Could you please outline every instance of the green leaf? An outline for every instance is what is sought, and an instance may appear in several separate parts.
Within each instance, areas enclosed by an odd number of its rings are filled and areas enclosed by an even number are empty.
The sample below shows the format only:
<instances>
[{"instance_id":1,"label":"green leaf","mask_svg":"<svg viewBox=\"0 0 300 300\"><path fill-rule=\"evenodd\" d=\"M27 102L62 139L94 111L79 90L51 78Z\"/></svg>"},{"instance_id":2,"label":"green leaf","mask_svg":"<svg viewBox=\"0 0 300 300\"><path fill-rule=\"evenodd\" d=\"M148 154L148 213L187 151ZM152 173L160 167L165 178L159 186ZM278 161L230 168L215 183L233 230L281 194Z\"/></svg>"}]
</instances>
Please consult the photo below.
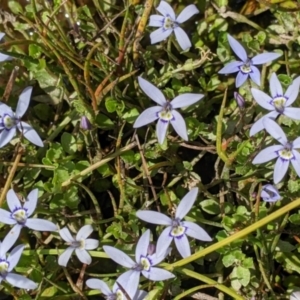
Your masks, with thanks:
<instances>
[{"instance_id":1,"label":"green leaf","mask_svg":"<svg viewBox=\"0 0 300 300\"><path fill-rule=\"evenodd\" d=\"M128 123L132 124L136 119L139 115L140 114L139 111L135 108L133 108L127 112L123 114L123 119L127 121Z\"/></svg>"},{"instance_id":2,"label":"green leaf","mask_svg":"<svg viewBox=\"0 0 300 300\"><path fill-rule=\"evenodd\" d=\"M299 225L300 225L300 214L291 214L293 215L289 216L289 220L292 224Z\"/></svg>"},{"instance_id":3,"label":"green leaf","mask_svg":"<svg viewBox=\"0 0 300 300\"><path fill-rule=\"evenodd\" d=\"M69 154L74 154L77 150L77 145L76 140L73 135L69 134L71 133L64 132L61 138L61 143L64 151Z\"/></svg>"},{"instance_id":4,"label":"green leaf","mask_svg":"<svg viewBox=\"0 0 300 300\"><path fill-rule=\"evenodd\" d=\"M124 110L125 106L124 102L123 101L119 101L115 99L108 97L105 102L105 106L108 112L111 113L116 112L120 113Z\"/></svg>"},{"instance_id":5,"label":"green leaf","mask_svg":"<svg viewBox=\"0 0 300 300\"><path fill-rule=\"evenodd\" d=\"M250 280L250 277L251 275L249 270L241 266L238 266L237 268L237 272L236 272L239 282L245 287L249 284Z\"/></svg>"},{"instance_id":6,"label":"green leaf","mask_svg":"<svg viewBox=\"0 0 300 300\"><path fill-rule=\"evenodd\" d=\"M114 125L115 126L113 122L108 117L103 114L99 113L101 114L98 114L95 121L96 123L99 127L99 128L104 129L108 129L106 130L113 129L114 129Z\"/></svg>"},{"instance_id":7,"label":"green leaf","mask_svg":"<svg viewBox=\"0 0 300 300\"><path fill-rule=\"evenodd\" d=\"M22 15L23 13L23 9L20 3L18 2L20 1L8 1L8 6L13 13L17 15L21 13Z\"/></svg>"},{"instance_id":8,"label":"green leaf","mask_svg":"<svg viewBox=\"0 0 300 300\"><path fill-rule=\"evenodd\" d=\"M220 207L219 203L215 200L211 199L207 199L200 202L200 205L203 210L207 213L209 214L216 215L220 213Z\"/></svg>"}]
</instances>

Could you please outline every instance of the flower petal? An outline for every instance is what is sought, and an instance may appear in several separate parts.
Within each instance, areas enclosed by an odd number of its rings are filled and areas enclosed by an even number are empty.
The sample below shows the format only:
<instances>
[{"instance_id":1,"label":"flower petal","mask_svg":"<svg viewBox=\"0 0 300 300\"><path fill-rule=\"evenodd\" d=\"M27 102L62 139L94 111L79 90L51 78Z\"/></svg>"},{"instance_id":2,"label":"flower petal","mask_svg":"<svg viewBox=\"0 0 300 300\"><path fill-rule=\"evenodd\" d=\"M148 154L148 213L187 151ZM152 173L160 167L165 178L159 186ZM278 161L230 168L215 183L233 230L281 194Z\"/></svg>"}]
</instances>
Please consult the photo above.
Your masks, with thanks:
<instances>
[{"instance_id":1,"label":"flower petal","mask_svg":"<svg viewBox=\"0 0 300 300\"><path fill-rule=\"evenodd\" d=\"M5 210L0 208L0 219L2 223L10 225L16 224L18 222L15 219L11 218L11 213Z\"/></svg>"},{"instance_id":2,"label":"flower petal","mask_svg":"<svg viewBox=\"0 0 300 300\"><path fill-rule=\"evenodd\" d=\"M254 83L256 83L259 87L261 84L260 72L258 68L253 65L251 67L252 72L248 74L250 75L250 77Z\"/></svg>"},{"instance_id":3,"label":"flower petal","mask_svg":"<svg viewBox=\"0 0 300 300\"><path fill-rule=\"evenodd\" d=\"M34 189L29 193L25 202L23 206L23 208L27 209L27 212L28 216L31 216L34 211L35 211L37 203L38 197L38 189Z\"/></svg>"},{"instance_id":4,"label":"flower petal","mask_svg":"<svg viewBox=\"0 0 300 300\"><path fill-rule=\"evenodd\" d=\"M106 254L113 260L124 267L131 268L135 266L135 262L126 254L120 250L110 246L105 245L103 248Z\"/></svg>"},{"instance_id":5,"label":"flower petal","mask_svg":"<svg viewBox=\"0 0 300 300\"><path fill-rule=\"evenodd\" d=\"M295 139L292 144L293 145L293 149L295 149L300 148L300 137L299 137ZM1 220L1 215L0 218Z\"/></svg>"},{"instance_id":6,"label":"flower petal","mask_svg":"<svg viewBox=\"0 0 300 300\"><path fill-rule=\"evenodd\" d=\"M277 152L283 149L282 145L272 145L274 146L270 146L260 151L253 160L252 163L255 164L259 164L267 162L279 156Z\"/></svg>"},{"instance_id":7,"label":"flower petal","mask_svg":"<svg viewBox=\"0 0 300 300\"><path fill-rule=\"evenodd\" d=\"M148 293L142 290L138 290L133 299L136 300L145 300L148 294Z\"/></svg>"},{"instance_id":8,"label":"flower petal","mask_svg":"<svg viewBox=\"0 0 300 300\"><path fill-rule=\"evenodd\" d=\"M175 13L173 9L167 2L163 1L161 1L159 5L156 9L158 11L159 11L164 17L169 16L174 22L176 17L175 14Z\"/></svg>"},{"instance_id":9,"label":"flower petal","mask_svg":"<svg viewBox=\"0 0 300 300\"><path fill-rule=\"evenodd\" d=\"M190 40L188 36L184 30L180 27L179 26L174 28L174 32L178 43L179 45L183 51L188 49L191 48L192 45Z\"/></svg>"},{"instance_id":10,"label":"flower petal","mask_svg":"<svg viewBox=\"0 0 300 300\"><path fill-rule=\"evenodd\" d=\"M270 118L274 120L276 119L276 117L280 114L276 111L272 111L270 112L255 122L252 126L249 133L250 137L254 135L260 131L264 129L263 119L266 118Z\"/></svg>"},{"instance_id":11,"label":"flower petal","mask_svg":"<svg viewBox=\"0 0 300 300\"><path fill-rule=\"evenodd\" d=\"M287 99L285 106L290 106L296 100L299 93L300 81L300 76L297 77L297 78L293 80L292 84L288 87L284 95Z\"/></svg>"},{"instance_id":12,"label":"flower petal","mask_svg":"<svg viewBox=\"0 0 300 300\"><path fill-rule=\"evenodd\" d=\"M156 251L156 255L159 256L164 255L168 249L173 239L173 238L170 234L170 233L173 227L169 226L163 230L157 241Z\"/></svg>"},{"instance_id":13,"label":"flower petal","mask_svg":"<svg viewBox=\"0 0 300 300\"><path fill-rule=\"evenodd\" d=\"M245 74L240 71L239 72L237 75L235 83L236 83L236 88L237 88L243 85L248 78L250 76L247 74Z\"/></svg>"},{"instance_id":14,"label":"flower petal","mask_svg":"<svg viewBox=\"0 0 300 300\"><path fill-rule=\"evenodd\" d=\"M18 263L19 261L25 246L26 245L19 245L14 248L13 248L8 257L7 260L9 263L8 272L11 272L15 267Z\"/></svg>"},{"instance_id":15,"label":"flower petal","mask_svg":"<svg viewBox=\"0 0 300 300\"><path fill-rule=\"evenodd\" d=\"M268 202L274 202L278 201L281 197L277 188L270 184L265 184L267 185L262 186L261 195L260 195L263 200L263 201Z\"/></svg>"},{"instance_id":16,"label":"flower petal","mask_svg":"<svg viewBox=\"0 0 300 300\"><path fill-rule=\"evenodd\" d=\"M191 254L191 252L189 242L185 234L180 237L176 238L174 238L175 244L177 248L178 251L183 258L189 257Z\"/></svg>"},{"instance_id":17,"label":"flower petal","mask_svg":"<svg viewBox=\"0 0 300 300\"><path fill-rule=\"evenodd\" d=\"M153 84L146 80L141 77L138 77L138 82L140 87L147 96L158 104L162 106L164 106L166 102L166 99L162 92L155 86Z\"/></svg>"},{"instance_id":18,"label":"flower petal","mask_svg":"<svg viewBox=\"0 0 300 300\"><path fill-rule=\"evenodd\" d=\"M264 127L269 134L275 139L283 145L285 145L288 141L286 136L281 127L273 120L269 118L265 118L264 117L263 122Z\"/></svg>"},{"instance_id":19,"label":"flower petal","mask_svg":"<svg viewBox=\"0 0 300 300\"><path fill-rule=\"evenodd\" d=\"M150 280L155 281L161 281L170 279L175 277L172 273L168 271L161 268L151 267L150 272L145 271L142 271L143 276Z\"/></svg>"},{"instance_id":20,"label":"flower petal","mask_svg":"<svg viewBox=\"0 0 300 300\"><path fill-rule=\"evenodd\" d=\"M44 147L44 145L41 139L38 134L28 123L24 122L20 122L17 126L20 132L22 132L22 133L26 139L30 141L31 143L40 147Z\"/></svg>"},{"instance_id":21,"label":"flower petal","mask_svg":"<svg viewBox=\"0 0 300 300\"><path fill-rule=\"evenodd\" d=\"M196 94L190 93L186 93L176 97L172 100L170 104L171 104L173 109L185 107L189 106L197 102L203 98L205 96L202 94Z\"/></svg>"},{"instance_id":22,"label":"flower petal","mask_svg":"<svg viewBox=\"0 0 300 300\"><path fill-rule=\"evenodd\" d=\"M137 263L140 263L141 260L141 256L146 256L150 240L150 231L149 229L145 231L139 239L139 240L136 247L135 254L135 258Z\"/></svg>"},{"instance_id":23,"label":"flower petal","mask_svg":"<svg viewBox=\"0 0 300 300\"><path fill-rule=\"evenodd\" d=\"M132 297L134 297L137 291L139 283L140 276L140 272L134 270L130 270L123 274L124 275L126 274L126 276L123 276L121 275L118 279L118 283L124 288L131 299L135 299ZM128 276L127 274L125 273L128 273ZM125 279L129 278L128 279L128 280Z\"/></svg>"},{"instance_id":24,"label":"flower petal","mask_svg":"<svg viewBox=\"0 0 300 300\"><path fill-rule=\"evenodd\" d=\"M176 20L176 22L180 24L186 21L192 17L194 15L199 13L199 11L197 7L195 5L191 4L184 8L178 16Z\"/></svg>"},{"instance_id":25,"label":"flower petal","mask_svg":"<svg viewBox=\"0 0 300 300\"><path fill-rule=\"evenodd\" d=\"M285 160L280 157L279 156L275 164L274 169L273 179L275 184L279 183L285 175L289 166L289 161Z\"/></svg>"},{"instance_id":26,"label":"flower petal","mask_svg":"<svg viewBox=\"0 0 300 300\"><path fill-rule=\"evenodd\" d=\"M160 252L159 256L157 253L155 253L153 254L148 256L152 262L152 265L156 265L163 261L170 253L172 249L170 246L165 252Z\"/></svg>"},{"instance_id":27,"label":"flower petal","mask_svg":"<svg viewBox=\"0 0 300 300\"><path fill-rule=\"evenodd\" d=\"M5 279L6 279L6 281L12 285L12 286L27 290L32 290L37 288L38 286L38 284L27 278L21 275L13 273L8 273Z\"/></svg>"},{"instance_id":28,"label":"flower petal","mask_svg":"<svg viewBox=\"0 0 300 300\"><path fill-rule=\"evenodd\" d=\"M6 197L7 199L7 203L11 212L12 212L17 208L22 208L21 202L16 194L13 189L10 189L7 193Z\"/></svg>"},{"instance_id":29,"label":"flower petal","mask_svg":"<svg viewBox=\"0 0 300 300\"><path fill-rule=\"evenodd\" d=\"M156 106L148 108L140 114L133 125L133 128L138 128L150 123L158 119L158 114L162 109L162 107L160 106Z\"/></svg>"},{"instance_id":30,"label":"flower petal","mask_svg":"<svg viewBox=\"0 0 300 300\"><path fill-rule=\"evenodd\" d=\"M172 110L172 114L174 118L171 121L171 123L173 127L179 136L183 139L187 141L188 139L187 130L185 122L183 118L180 113L175 110Z\"/></svg>"},{"instance_id":31,"label":"flower petal","mask_svg":"<svg viewBox=\"0 0 300 300\"><path fill-rule=\"evenodd\" d=\"M12 116L14 114L11 108L12 107L10 107L4 103L2 102L0 102L0 116L3 116L5 114L11 115Z\"/></svg>"},{"instance_id":32,"label":"flower petal","mask_svg":"<svg viewBox=\"0 0 300 300\"><path fill-rule=\"evenodd\" d=\"M92 260L91 256L89 254L86 250L77 248L76 247L75 251L78 258L83 264L87 264L87 265L91 264Z\"/></svg>"},{"instance_id":33,"label":"flower petal","mask_svg":"<svg viewBox=\"0 0 300 300\"><path fill-rule=\"evenodd\" d=\"M24 89L20 95L19 98L16 110L16 117L18 118L22 118L28 108L31 97L31 95L33 87L29 86Z\"/></svg>"},{"instance_id":34,"label":"flower petal","mask_svg":"<svg viewBox=\"0 0 300 300\"><path fill-rule=\"evenodd\" d=\"M277 53L273 53L265 52L267 53L262 53L255 56L251 59L253 65L259 65L267 63L276 59L282 55L283 54Z\"/></svg>"},{"instance_id":35,"label":"flower petal","mask_svg":"<svg viewBox=\"0 0 300 300\"><path fill-rule=\"evenodd\" d=\"M150 18L148 26L157 27L162 27L164 23L164 17L160 15L151 15Z\"/></svg>"},{"instance_id":36,"label":"flower petal","mask_svg":"<svg viewBox=\"0 0 300 300\"><path fill-rule=\"evenodd\" d=\"M290 107L286 107L284 110L283 115L284 115L292 119L296 120L300 120L300 108Z\"/></svg>"},{"instance_id":37,"label":"flower petal","mask_svg":"<svg viewBox=\"0 0 300 300\"><path fill-rule=\"evenodd\" d=\"M0 148L1 148L8 144L12 139L15 135L16 133L16 127L12 127L12 128L8 130L6 129L3 130L0 134Z\"/></svg>"},{"instance_id":38,"label":"flower petal","mask_svg":"<svg viewBox=\"0 0 300 300\"><path fill-rule=\"evenodd\" d=\"M220 74L228 74L237 72L241 69L239 67L243 65L244 63L240 61L232 61L225 65L222 69L217 72Z\"/></svg>"},{"instance_id":39,"label":"flower petal","mask_svg":"<svg viewBox=\"0 0 300 300\"><path fill-rule=\"evenodd\" d=\"M187 221L183 221L182 223L187 229L185 233L187 235L198 240L202 241L211 242L212 240L212 239L204 229L197 224Z\"/></svg>"},{"instance_id":40,"label":"flower petal","mask_svg":"<svg viewBox=\"0 0 300 300\"><path fill-rule=\"evenodd\" d=\"M166 121L159 119L156 126L156 132L159 144L163 144L164 140L165 139L167 130L169 123L170 122Z\"/></svg>"},{"instance_id":41,"label":"flower petal","mask_svg":"<svg viewBox=\"0 0 300 300\"><path fill-rule=\"evenodd\" d=\"M22 225L16 224L15 224L7 234L3 240L1 247L1 255L0 255L2 258L2 254L13 246L17 240L19 238L22 227Z\"/></svg>"},{"instance_id":42,"label":"flower petal","mask_svg":"<svg viewBox=\"0 0 300 300\"><path fill-rule=\"evenodd\" d=\"M86 239L85 242L85 249L88 250L92 250L98 248L99 244L99 241L95 239Z\"/></svg>"},{"instance_id":43,"label":"flower petal","mask_svg":"<svg viewBox=\"0 0 300 300\"><path fill-rule=\"evenodd\" d=\"M151 44L155 44L162 41L166 39L170 36L173 31L173 29L169 29L167 30L163 28L160 28L150 33L150 36Z\"/></svg>"},{"instance_id":44,"label":"flower petal","mask_svg":"<svg viewBox=\"0 0 300 300\"><path fill-rule=\"evenodd\" d=\"M252 95L259 105L264 108L268 110L274 110L274 106L270 103L272 100L272 99L270 96L263 92L257 89L253 88L251 88L251 91Z\"/></svg>"},{"instance_id":45,"label":"flower petal","mask_svg":"<svg viewBox=\"0 0 300 300\"><path fill-rule=\"evenodd\" d=\"M10 60L13 58L11 56L1 53L0 54L0 62L4 62L5 61Z\"/></svg>"},{"instance_id":46,"label":"flower petal","mask_svg":"<svg viewBox=\"0 0 300 300\"><path fill-rule=\"evenodd\" d=\"M93 279L88 279L86 282L86 284L89 288L101 291L104 295L108 296L113 293L106 283L102 280L91 278Z\"/></svg>"},{"instance_id":47,"label":"flower petal","mask_svg":"<svg viewBox=\"0 0 300 300\"><path fill-rule=\"evenodd\" d=\"M282 86L276 74L277 73L272 73L270 80L270 88L271 94L273 98L280 96L283 96L283 93Z\"/></svg>"},{"instance_id":48,"label":"flower petal","mask_svg":"<svg viewBox=\"0 0 300 300\"><path fill-rule=\"evenodd\" d=\"M74 250L74 248L72 247L68 247L63 253L59 255L58 259L58 263L61 267L62 266L66 267L68 262L69 261L72 254Z\"/></svg>"},{"instance_id":49,"label":"flower petal","mask_svg":"<svg viewBox=\"0 0 300 300\"><path fill-rule=\"evenodd\" d=\"M198 192L198 188L193 188L183 197L178 206L176 210L175 217L176 218L180 219L180 220L185 217L192 207L196 199Z\"/></svg>"},{"instance_id":50,"label":"flower petal","mask_svg":"<svg viewBox=\"0 0 300 300\"><path fill-rule=\"evenodd\" d=\"M248 56L243 46L235 39L231 36L232 35L227 34L227 38L230 45L230 46L235 54L244 62L246 62L248 60Z\"/></svg>"},{"instance_id":51,"label":"flower petal","mask_svg":"<svg viewBox=\"0 0 300 300\"><path fill-rule=\"evenodd\" d=\"M93 227L90 225L86 225L82 227L81 228L78 232L76 236L76 240L79 241L83 239L85 240L93 231Z\"/></svg>"},{"instance_id":52,"label":"flower petal","mask_svg":"<svg viewBox=\"0 0 300 300\"><path fill-rule=\"evenodd\" d=\"M66 227L62 228L60 231L59 229L59 233L62 239L67 242L70 243L74 242L75 240L75 239L71 234L68 228Z\"/></svg>"},{"instance_id":53,"label":"flower petal","mask_svg":"<svg viewBox=\"0 0 300 300\"><path fill-rule=\"evenodd\" d=\"M298 151L296 150L292 150L292 152L295 158L291 160L291 162L298 176L300 177L300 155Z\"/></svg>"},{"instance_id":54,"label":"flower petal","mask_svg":"<svg viewBox=\"0 0 300 300\"><path fill-rule=\"evenodd\" d=\"M159 212L153 211L144 210L140 210L136 212L136 216L142 220L146 222L148 222L152 224L165 225L171 225L172 223L172 219L169 217Z\"/></svg>"},{"instance_id":55,"label":"flower petal","mask_svg":"<svg viewBox=\"0 0 300 300\"><path fill-rule=\"evenodd\" d=\"M26 222L25 226L31 229L38 231L55 231L58 229L56 225L50 221L36 218L28 218Z\"/></svg>"}]
</instances>

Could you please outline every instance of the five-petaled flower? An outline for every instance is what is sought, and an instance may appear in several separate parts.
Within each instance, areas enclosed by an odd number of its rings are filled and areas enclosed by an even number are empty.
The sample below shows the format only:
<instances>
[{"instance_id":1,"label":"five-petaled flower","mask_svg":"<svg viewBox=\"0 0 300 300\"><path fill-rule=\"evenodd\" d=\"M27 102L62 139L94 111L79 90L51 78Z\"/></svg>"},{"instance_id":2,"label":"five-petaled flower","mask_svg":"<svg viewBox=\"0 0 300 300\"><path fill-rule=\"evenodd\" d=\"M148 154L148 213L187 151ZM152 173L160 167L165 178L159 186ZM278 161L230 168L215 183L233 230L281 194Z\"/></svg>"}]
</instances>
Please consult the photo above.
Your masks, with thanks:
<instances>
[{"instance_id":1,"label":"five-petaled flower","mask_svg":"<svg viewBox=\"0 0 300 300\"><path fill-rule=\"evenodd\" d=\"M261 195L260 195L263 200L263 201L268 202L275 202L281 199L281 197L277 188L270 184L265 184L267 185L262 186Z\"/></svg>"},{"instance_id":2,"label":"five-petaled flower","mask_svg":"<svg viewBox=\"0 0 300 300\"><path fill-rule=\"evenodd\" d=\"M122 277L120 277L118 281L121 286L125 288L129 296L132 298L135 296L139 284L140 272L148 279L155 281L160 281L169 279L175 276L171 273L163 269L154 267L154 266L162 261L168 254L170 249L166 246L161 252L158 248L159 253L155 253L151 255L148 254L148 249L150 238L150 230L146 230L139 240L136 247L135 256L136 263L126 254L120 250L110 246L103 246L104 250L109 257L119 264L127 268L130 268L130 270L125 272Z\"/></svg>"},{"instance_id":3,"label":"five-petaled flower","mask_svg":"<svg viewBox=\"0 0 300 300\"><path fill-rule=\"evenodd\" d=\"M167 38L174 31L175 35L180 46L183 51L191 47L191 43L188 36L182 28L180 28L180 24L186 21L199 12L196 6L192 4L187 6L176 18L175 13L172 7L165 1L161 1L158 7L156 9L164 16L158 15L151 15L150 18L149 26L161 27L150 34L151 44L157 43Z\"/></svg>"},{"instance_id":4,"label":"five-petaled flower","mask_svg":"<svg viewBox=\"0 0 300 300\"><path fill-rule=\"evenodd\" d=\"M296 99L298 95L299 91L300 81L300 77L297 77L288 88L284 94L282 88L282 87L277 77L276 73L272 73L270 80L270 89L272 97L257 89L253 88L251 90L253 97L257 101L259 105L266 109L272 111L258 120L254 123L250 130L250 136L252 136L258 132L264 129L263 122L263 118L267 118L276 119L277 116L281 114L296 120L300 120L300 108L289 107Z\"/></svg>"},{"instance_id":5,"label":"five-petaled flower","mask_svg":"<svg viewBox=\"0 0 300 300\"><path fill-rule=\"evenodd\" d=\"M0 148L4 147L8 143L9 143L16 133L17 128L24 136L28 140L32 143L40 147L44 147L42 140L34 129L27 123L20 120L25 113L28 107L30 101L30 97L32 92L32 87L26 87L22 92L19 98L15 114L11 108L4 103L0 102L0 130L3 130L0 134Z\"/></svg>"},{"instance_id":6,"label":"five-petaled flower","mask_svg":"<svg viewBox=\"0 0 300 300\"><path fill-rule=\"evenodd\" d=\"M124 273L118 277L111 290L106 283L102 280L93 278L86 281L86 284L89 288L99 290L106 296L106 299L118 300L118 299L122 300L127 298L126 297L120 288L118 284L119 283L124 281L123 277L125 276L125 281L126 279L126 273ZM133 298L130 299L135 300L144 300L147 295L146 291L141 290L137 290ZM125 287L123 286L121 287L127 292ZM129 282L125 285L132 284Z\"/></svg>"},{"instance_id":7,"label":"five-petaled flower","mask_svg":"<svg viewBox=\"0 0 300 300\"><path fill-rule=\"evenodd\" d=\"M1 222L5 224L14 225L8 234L10 238L7 242L11 246L15 243L19 236L22 228L25 227L38 231L57 231L57 226L53 223L47 220L40 219L36 218L29 218L33 213L36 207L38 198L38 189L34 189L28 194L27 198L22 205L18 197L14 191L10 189L7 194L7 202L10 212L0 208L0 218Z\"/></svg>"},{"instance_id":8,"label":"five-petaled flower","mask_svg":"<svg viewBox=\"0 0 300 300\"><path fill-rule=\"evenodd\" d=\"M263 123L264 127L269 134L276 140L282 144L280 145L275 145L267 147L257 154L252 163L255 164L259 164L267 162L275 158L277 158L274 169L273 178L275 184L279 183L282 179L286 173L290 163L291 162L295 170L300 178L300 153L295 149L300 148L300 137L296 138L293 142L288 141L286 135L278 124L273 120L269 118L264 118Z\"/></svg>"},{"instance_id":9,"label":"five-petaled flower","mask_svg":"<svg viewBox=\"0 0 300 300\"><path fill-rule=\"evenodd\" d=\"M11 246L10 237L8 234L4 239L2 243L0 241L0 284L4 280L10 283L12 286L28 290L29 289L36 289L38 285L31 280L21 275L17 274L11 272L15 267L18 263L25 245L18 245L10 252L10 256L6 257L6 253Z\"/></svg>"},{"instance_id":10,"label":"five-petaled flower","mask_svg":"<svg viewBox=\"0 0 300 300\"><path fill-rule=\"evenodd\" d=\"M65 227L58 232L64 241L65 240L69 246L58 258L58 264L62 266L66 266L74 250L78 258L82 263L86 264L90 264L92 260L90 254L85 250L89 250L96 249L99 245L99 241L95 239L90 239L86 238L92 233L93 229L94 228L90 225L84 225L78 232L75 239L71 234L67 227Z\"/></svg>"},{"instance_id":11,"label":"five-petaled flower","mask_svg":"<svg viewBox=\"0 0 300 300\"><path fill-rule=\"evenodd\" d=\"M236 79L236 87L239 87L247 80L248 76L259 86L261 85L260 72L255 65L259 65L270 62L276 59L282 55L278 53L268 53L270 52L262 53L257 55L252 58L249 58L245 50L241 44L235 39L231 35L227 35L230 46L234 52L242 61L234 61L229 63L218 72L220 74L226 74L238 72Z\"/></svg>"},{"instance_id":12,"label":"five-petaled flower","mask_svg":"<svg viewBox=\"0 0 300 300\"><path fill-rule=\"evenodd\" d=\"M165 97L159 89L149 82L142 78L138 76L138 81L141 88L147 96L157 103L160 106L155 106L147 109L137 118L133 126L134 128L138 128L159 119L157 123L156 130L157 137L160 144L162 144L165 138L168 126L170 122L179 136L185 140L188 140L186 125L184 120L180 113L179 113L174 109L185 107L194 104L205 96L201 94L186 93L178 96L174 98L171 102L167 101Z\"/></svg>"},{"instance_id":13,"label":"five-petaled flower","mask_svg":"<svg viewBox=\"0 0 300 300\"><path fill-rule=\"evenodd\" d=\"M0 53L0 62L4 62L5 61L10 60L13 58L5 54ZM6 34L1 32L0 35L0 42L2 39L5 35Z\"/></svg>"},{"instance_id":14,"label":"five-petaled flower","mask_svg":"<svg viewBox=\"0 0 300 300\"><path fill-rule=\"evenodd\" d=\"M189 242L186 235L202 241L212 241L211 237L206 233L206 231L196 224L188 221L182 221L193 205L196 199L198 192L198 188L193 188L187 193L181 201L176 210L174 218L171 218L159 212L151 211L143 211L141 210L136 213L137 217L147 222L154 224L163 225L167 225L167 228L164 229L158 239L157 244L157 254L160 255L160 253L166 251L173 239L175 240L176 247L183 258L190 256L191 252Z\"/></svg>"}]
</instances>

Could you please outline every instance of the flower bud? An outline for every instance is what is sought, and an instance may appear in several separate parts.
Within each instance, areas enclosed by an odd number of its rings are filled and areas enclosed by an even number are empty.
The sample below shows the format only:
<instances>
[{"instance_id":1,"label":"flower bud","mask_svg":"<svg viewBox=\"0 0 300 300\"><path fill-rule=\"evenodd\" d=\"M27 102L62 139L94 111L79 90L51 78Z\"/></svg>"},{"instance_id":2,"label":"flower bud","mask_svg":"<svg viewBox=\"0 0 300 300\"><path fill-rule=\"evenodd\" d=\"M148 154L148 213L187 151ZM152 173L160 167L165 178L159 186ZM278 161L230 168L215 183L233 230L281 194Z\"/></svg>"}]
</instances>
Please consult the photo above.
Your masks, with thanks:
<instances>
[{"instance_id":1,"label":"flower bud","mask_svg":"<svg viewBox=\"0 0 300 300\"><path fill-rule=\"evenodd\" d=\"M244 108L245 104L245 100L238 92L234 92L234 97L236 101L238 106L240 107L238 108Z\"/></svg>"},{"instance_id":2,"label":"flower bud","mask_svg":"<svg viewBox=\"0 0 300 300\"><path fill-rule=\"evenodd\" d=\"M148 247L147 254L150 255L154 254L156 250L156 246L154 244L150 243L149 243Z\"/></svg>"},{"instance_id":3,"label":"flower bud","mask_svg":"<svg viewBox=\"0 0 300 300\"><path fill-rule=\"evenodd\" d=\"M89 120L86 116L82 116L81 119L80 124L80 128L84 130L90 130L92 126L91 125L90 121Z\"/></svg>"}]
</instances>

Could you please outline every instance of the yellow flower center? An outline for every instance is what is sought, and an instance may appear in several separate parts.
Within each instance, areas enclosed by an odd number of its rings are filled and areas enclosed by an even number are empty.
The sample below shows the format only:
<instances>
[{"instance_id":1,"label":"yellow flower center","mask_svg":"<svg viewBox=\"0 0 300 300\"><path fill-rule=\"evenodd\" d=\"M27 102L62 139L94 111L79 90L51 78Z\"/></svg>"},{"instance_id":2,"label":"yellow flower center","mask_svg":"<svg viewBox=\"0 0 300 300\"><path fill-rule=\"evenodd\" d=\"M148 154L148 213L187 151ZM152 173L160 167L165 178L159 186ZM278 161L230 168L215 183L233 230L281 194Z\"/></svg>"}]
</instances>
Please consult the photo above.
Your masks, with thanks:
<instances>
[{"instance_id":1,"label":"yellow flower center","mask_svg":"<svg viewBox=\"0 0 300 300\"><path fill-rule=\"evenodd\" d=\"M171 236L176 237L181 236L185 233L186 229L184 226L179 225L177 226L173 226L172 230L171 231Z\"/></svg>"},{"instance_id":2,"label":"yellow flower center","mask_svg":"<svg viewBox=\"0 0 300 300\"><path fill-rule=\"evenodd\" d=\"M146 257L141 257L140 264L143 269L143 270L148 271L150 270L151 266L150 262L149 261Z\"/></svg>"},{"instance_id":3,"label":"yellow flower center","mask_svg":"<svg viewBox=\"0 0 300 300\"><path fill-rule=\"evenodd\" d=\"M272 102L275 107L277 111L282 112L284 109L286 101L287 101L285 97L282 96L274 98Z\"/></svg>"},{"instance_id":4,"label":"yellow flower center","mask_svg":"<svg viewBox=\"0 0 300 300\"><path fill-rule=\"evenodd\" d=\"M165 17L163 27L165 30L172 29L175 27L175 22L168 16L169 17Z\"/></svg>"},{"instance_id":5,"label":"yellow flower center","mask_svg":"<svg viewBox=\"0 0 300 300\"><path fill-rule=\"evenodd\" d=\"M5 114L7 115L4 115L3 119L3 123L6 129L11 129L15 124L15 119L9 115Z\"/></svg>"},{"instance_id":6,"label":"yellow flower center","mask_svg":"<svg viewBox=\"0 0 300 300\"><path fill-rule=\"evenodd\" d=\"M17 210L12 214L14 219L19 223L24 224L26 222L27 218L27 213L25 209L23 209L21 208Z\"/></svg>"},{"instance_id":7,"label":"yellow flower center","mask_svg":"<svg viewBox=\"0 0 300 300\"><path fill-rule=\"evenodd\" d=\"M7 273L9 265L10 264L6 261L1 261L0 264L0 273L3 274Z\"/></svg>"}]
</instances>

